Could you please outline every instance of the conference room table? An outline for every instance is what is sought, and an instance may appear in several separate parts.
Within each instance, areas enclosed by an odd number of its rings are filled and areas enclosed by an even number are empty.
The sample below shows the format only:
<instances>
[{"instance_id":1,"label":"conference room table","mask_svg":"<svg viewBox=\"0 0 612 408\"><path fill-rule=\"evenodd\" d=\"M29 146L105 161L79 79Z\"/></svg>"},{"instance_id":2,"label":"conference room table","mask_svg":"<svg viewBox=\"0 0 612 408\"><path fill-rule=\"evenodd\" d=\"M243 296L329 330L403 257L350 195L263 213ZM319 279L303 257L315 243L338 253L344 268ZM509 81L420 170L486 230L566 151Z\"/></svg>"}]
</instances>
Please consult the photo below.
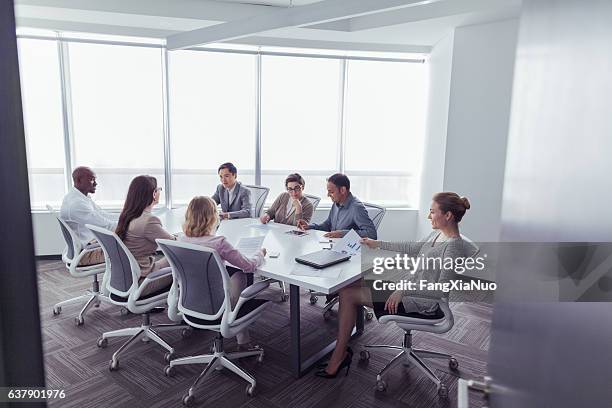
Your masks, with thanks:
<instances>
[{"instance_id":1,"label":"conference room table","mask_svg":"<svg viewBox=\"0 0 612 408\"><path fill-rule=\"evenodd\" d=\"M265 236L262 246L269 252L279 252L278 258L265 257L265 263L257 269L256 274L289 284L290 320L290 336L291 340L290 351L291 369L296 378L300 377L335 347L335 340L311 356L304 359L301 352L300 289L311 290L325 294L332 294L361 278L361 258L359 254L352 256L350 260L320 270L320 276L304 276L294 273L299 264L295 261L296 257L329 247L329 239L323 237L324 231L308 230L306 235L299 236L287 234L287 231L295 230L297 227L271 222L264 225L256 218L242 218L244 219L222 220L216 235L223 235L236 248L241 238ZM181 232L181 227L184 217L185 207L156 212L166 230L173 233ZM363 308L358 306L356 323L351 336L358 336L363 332L364 322Z\"/></svg>"}]
</instances>

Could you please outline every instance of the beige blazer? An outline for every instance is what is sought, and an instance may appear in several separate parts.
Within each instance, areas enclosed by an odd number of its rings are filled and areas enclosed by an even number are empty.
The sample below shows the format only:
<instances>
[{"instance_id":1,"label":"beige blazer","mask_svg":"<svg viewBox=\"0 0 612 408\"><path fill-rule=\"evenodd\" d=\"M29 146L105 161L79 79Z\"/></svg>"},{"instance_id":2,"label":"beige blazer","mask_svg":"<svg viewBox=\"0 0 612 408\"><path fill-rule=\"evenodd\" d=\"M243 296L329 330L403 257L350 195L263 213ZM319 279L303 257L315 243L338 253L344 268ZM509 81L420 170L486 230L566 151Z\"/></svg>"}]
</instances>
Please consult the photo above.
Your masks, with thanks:
<instances>
[{"instance_id":1,"label":"beige blazer","mask_svg":"<svg viewBox=\"0 0 612 408\"><path fill-rule=\"evenodd\" d=\"M283 191L276 199L270 208L265 213L269 215L271 219L278 223L293 225L297 225L297 221L303 218L306 222L310 222L314 209L312 203L304 196L299 200L302 206L302 210L301 214L296 214L294 210L290 211L290 214L287 214L287 205L290 199L291 199L289 193Z\"/></svg>"},{"instance_id":2,"label":"beige blazer","mask_svg":"<svg viewBox=\"0 0 612 408\"><path fill-rule=\"evenodd\" d=\"M141 216L132 220L129 225L124 243L137 260L141 270L141 276L143 277L156 270L169 266L168 262L163 258L155 262L155 255L157 248L157 244L154 239L176 239L175 237L163 229L160 219L149 212L144 211Z\"/></svg>"}]
</instances>

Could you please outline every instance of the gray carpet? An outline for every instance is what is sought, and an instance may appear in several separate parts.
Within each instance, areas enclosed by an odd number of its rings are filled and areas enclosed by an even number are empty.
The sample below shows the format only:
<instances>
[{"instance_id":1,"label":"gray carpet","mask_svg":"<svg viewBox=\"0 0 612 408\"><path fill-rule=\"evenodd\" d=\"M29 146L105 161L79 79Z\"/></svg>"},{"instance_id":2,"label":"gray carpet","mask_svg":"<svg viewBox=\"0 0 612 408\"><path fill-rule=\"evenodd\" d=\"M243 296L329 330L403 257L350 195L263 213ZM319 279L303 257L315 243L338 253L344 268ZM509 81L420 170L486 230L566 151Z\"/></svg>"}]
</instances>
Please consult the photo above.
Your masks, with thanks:
<instances>
[{"instance_id":1,"label":"gray carpet","mask_svg":"<svg viewBox=\"0 0 612 408\"><path fill-rule=\"evenodd\" d=\"M457 378L480 378L485 374L492 308L489 298L478 302L453 302L452 307L455 318L454 328L443 335L414 333L414 347L451 352L460 362L459 372L453 372L444 360L426 360L449 387L449 400L439 400L434 384L413 367L397 366L386 375L388 390L382 393L375 389L376 373L393 357L393 351L372 351L370 361L362 362L355 356L349 375L330 380L317 378L311 372L297 381L291 374L289 359L289 304L280 302L279 288L276 284L265 292L265 297L274 301L259 321L251 327L252 341L265 349L264 363L258 364L252 359L241 360L239 364L257 378L256 396L246 396L246 382L227 371L218 371L201 383L196 395L196 406L231 407L325 408L332 407L456 407ZM70 276L62 263L57 261L38 261L40 305L46 370L47 387L65 389L66 399L50 401L50 407L180 407L182 397L204 366L179 366L173 379L162 374L166 364L163 359L164 351L154 343L138 342L122 355L119 371L110 372L108 367L111 354L124 342L122 338L109 339L108 348L98 349L96 340L102 332L140 325L140 316L121 316L118 307L103 304L86 315L84 326L75 327L74 318L80 309L80 305L64 307L60 316L52 316L52 304L81 294L92 285L88 279L76 279ZM324 321L321 312L322 300L315 306L308 304L308 294L302 293L302 349L305 357L333 340L337 320ZM184 340L178 332L166 332L161 336L175 347L178 356L206 353L212 343L213 332L197 331ZM394 325L381 325L374 320L366 323L365 333L351 344L358 352L363 344L401 344L402 331ZM169 322L164 313L152 316L153 323ZM482 403L473 395L471 407L482 407ZM224 342L227 350L235 347L234 339Z\"/></svg>"}]
</instances>

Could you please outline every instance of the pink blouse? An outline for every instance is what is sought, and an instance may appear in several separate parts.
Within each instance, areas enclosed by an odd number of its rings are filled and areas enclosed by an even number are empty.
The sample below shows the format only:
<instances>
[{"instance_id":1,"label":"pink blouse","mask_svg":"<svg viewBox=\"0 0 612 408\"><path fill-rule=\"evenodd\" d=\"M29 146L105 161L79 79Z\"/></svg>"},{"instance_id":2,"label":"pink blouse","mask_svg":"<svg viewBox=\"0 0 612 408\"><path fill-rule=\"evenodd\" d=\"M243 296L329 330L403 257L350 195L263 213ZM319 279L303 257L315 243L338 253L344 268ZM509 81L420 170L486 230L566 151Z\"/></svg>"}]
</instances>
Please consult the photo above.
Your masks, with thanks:
<instances>
[{"instance_id":1,"label":"pink blouse","mask_svg":"<svg viewBox=\"0 0 612 408\"><path fill-rule=\"evenodd\" d=\"M214 236L188 237L183 234L179 234L178 241L204 246L216 250L222 259L245 272L249 273L253 273L259 266L263 264L264 258L261 252L257 254L252 258L247 258L229 243L224 236Z\"/></svg>"}]
</instances>

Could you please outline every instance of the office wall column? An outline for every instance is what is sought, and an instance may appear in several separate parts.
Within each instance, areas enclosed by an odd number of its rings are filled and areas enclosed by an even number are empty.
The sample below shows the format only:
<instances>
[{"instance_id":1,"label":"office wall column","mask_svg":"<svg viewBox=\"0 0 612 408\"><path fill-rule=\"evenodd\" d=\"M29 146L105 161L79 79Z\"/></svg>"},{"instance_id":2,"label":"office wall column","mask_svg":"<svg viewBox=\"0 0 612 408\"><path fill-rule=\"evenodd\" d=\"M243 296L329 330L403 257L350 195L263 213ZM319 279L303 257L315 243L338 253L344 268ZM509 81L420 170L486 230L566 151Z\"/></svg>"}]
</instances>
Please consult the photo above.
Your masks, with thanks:
<instances>
[{"instance_id":1,"label":"office wall column","mask_svg":"<svg viewBox=\"0 0 612 408\"><path fill-rule=\"evenodd\" d=\"M6 198L0 201L0 212L2 219L0 226L0 235L6 239L0 247L0 298L3 302L0 311L0 386L45 386L36 273L31 217L25 140L15 28L13 1L2 1L0 5L0 53L2 60L0 67L0 157L0 189ZM8 404L8 406L18 406L22 404ZM43 402L36 406L46 406Z\"/></svg>"},{"instance_id":2,"label":"office wall column","mask_svg":"<svg viewBox=\"0 0 612 408\"><path fill-rule=\"evenodd\" d=\"M171 148L170 125L170 118L169 83L168 50L164 46L161 50L162 76L162 89L163 111L164 141L164 164L165 186L165 192L166 208L171 209L172 207L172 165Z\"/></svg>"},{"instance_id":3,"label":"office wall column","mask_svg":"<svg viewBox=\"0 0 612 408\"><path fill-rule=\"evenodd\" d=\"M64 170L66 186L66 191L69 191L73 184L71 175L74 164L73 160L75 156L74 147L73 117L72 108L72 95L69 62L69 45L62 40L62 36L58 33L56 37L57 41L58 56L61 88L62 113L64 140L65 167Z\"/></svg>"},{"instance_id":4,"label":"office wall column","mask_svg":"<svg viewBox=\"0 0 612 408\"><path fill-rule=\"evenodd\" d=\"M259 52L256 57L256 90L255 94L256 108L255 133L255 185L261 185L261 86L262 64L262 56Z\"/></svg>"},{"instance_id":5,"label":"office wall column","mask_svg":"<svg viewBox=\"0 0 612 408\"><path fill-rule=\"evenodd\" d=\"M345 171L345 128L345 111L346 113L345 105L347 90L347 85L348 63L347 59L343 58L340 62L340 75L339 102L338 145L337 152L338 150L337 168L340 173L344 173Z\"/></svg>"}]
</instances>

